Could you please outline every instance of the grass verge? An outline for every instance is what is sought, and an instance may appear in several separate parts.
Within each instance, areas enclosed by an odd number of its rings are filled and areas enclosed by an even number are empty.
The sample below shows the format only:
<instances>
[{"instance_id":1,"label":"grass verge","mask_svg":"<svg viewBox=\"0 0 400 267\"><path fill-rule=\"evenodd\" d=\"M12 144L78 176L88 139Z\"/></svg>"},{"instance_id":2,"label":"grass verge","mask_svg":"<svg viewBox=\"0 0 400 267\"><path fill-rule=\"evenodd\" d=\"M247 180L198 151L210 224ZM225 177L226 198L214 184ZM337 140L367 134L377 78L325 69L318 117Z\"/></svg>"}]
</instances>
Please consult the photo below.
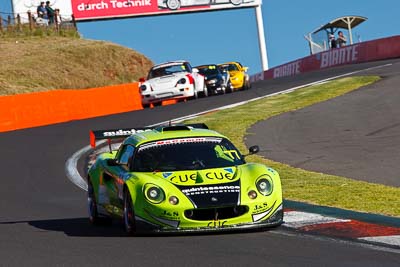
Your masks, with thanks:
<instances>
[{"instance_id":1,"label":"grass verge","mask_svg":"<svg viewBox=\"0 0 400 267\"><path fill-rule=\"evenodd\" d=\"M281 176L284 198L297 201L358 211L395 216L400 216L400 188L392 187L364 182L342 177L309 171L293 167L254 155L247 158L248 161L263 163L277 170ZM303 108L347 93L380 80L378 76L367 76L365 77L353 77L340 79L327 83L301 89L288 94L274 96L249 103L245 105L202 116L189 122L204 122L211 128L229 137L241 151L247 151L244 140L248 128L257 122L287 112Z\"/></svg>"},{"instance_id":2,"label":"grass verge","mask_svg":"<svg viewBox=\"0 0 400 267\"><path fill-rule=\"evenodd\" d=\"M131 49L108 42L88 40L72 37L48 36L28 36L0 38L0 96L53 90L58 89L85 89L138 81L140 77L145 77L148 71L153 64L151 60Z\"/></svg>"}]
</instances>

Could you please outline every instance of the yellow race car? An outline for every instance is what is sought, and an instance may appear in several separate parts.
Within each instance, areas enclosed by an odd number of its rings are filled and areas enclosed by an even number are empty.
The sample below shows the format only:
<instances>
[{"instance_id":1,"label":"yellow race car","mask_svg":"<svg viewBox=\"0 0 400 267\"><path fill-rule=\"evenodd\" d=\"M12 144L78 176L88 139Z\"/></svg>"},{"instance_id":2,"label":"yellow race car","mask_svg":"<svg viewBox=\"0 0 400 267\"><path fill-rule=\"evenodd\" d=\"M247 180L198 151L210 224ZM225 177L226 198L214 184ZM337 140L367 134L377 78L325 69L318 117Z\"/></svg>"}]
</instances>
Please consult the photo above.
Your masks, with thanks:
<instances>
[{"instance_id":1,"label":"yellow race car","mask_svg":"<svg viewBox=\"0 0 400 267\"><path fill-rule=\"evenodd\" d=\"M225 72L228 72L230 76L230 81L234 90L245 90L250 88L251 86L249 76L247 73L248 67L244 67L238 62L229 62L221 64L217 65Z\"/></svg>"}]
</instances>

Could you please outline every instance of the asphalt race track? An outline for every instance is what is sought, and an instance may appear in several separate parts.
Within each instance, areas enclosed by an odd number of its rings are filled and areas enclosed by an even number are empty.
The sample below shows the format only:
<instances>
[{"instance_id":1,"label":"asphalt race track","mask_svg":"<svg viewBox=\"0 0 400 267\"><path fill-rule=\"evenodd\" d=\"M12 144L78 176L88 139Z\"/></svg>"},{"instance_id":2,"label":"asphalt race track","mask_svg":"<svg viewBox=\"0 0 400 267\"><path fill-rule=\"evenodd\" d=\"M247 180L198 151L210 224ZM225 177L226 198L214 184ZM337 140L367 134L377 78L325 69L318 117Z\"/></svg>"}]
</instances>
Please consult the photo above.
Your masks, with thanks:
<instances>
[{"instance_id":1,"label":"asphalt race track","mask_svg":"<svg viewBox=\"0 0 400 267\"><path fill-rule=\"evenodd\" d=\"M304 169L343 176L380 184L400 187L400 169L398 165L400 159L400 62L393 65L377 70L366 72L366 74L375 74L384 77L381 81L362 89L340 97L296 111L287 113L256 124L249 131L252 135L247 136L247 145L258 144L263 148L263 155L271 159Z\"/></svg>"},{"instance_id":2,"label":"asphalt race track","mask_svg":"<svg viewBox=\"0 0 400 267\"><path fill-rule=\"evenodd\" d=\"M2 177L0 211L0 266L7 266L185 266L189 265L202 266L245 266L249 265L272 266L400 266L400 253L387 249L333 239L298 234L283 227L263 232L205 235L125 237L121 226L117 222L111 227L93 227L88 224L86 212L86 193L68 180L65 174L65 162L74 153L89 143L89 129L125 128L149 125L159 122L283 90L325 78L398 61L394 60L354 65L301 75L294 78L286 78L256 83L251 90L191 101L174 105L139 111L5 133L0 133L0 138ZM390 66L369 71L368 73L380 73L391 70Z\"/></svg>"}]
</instances>

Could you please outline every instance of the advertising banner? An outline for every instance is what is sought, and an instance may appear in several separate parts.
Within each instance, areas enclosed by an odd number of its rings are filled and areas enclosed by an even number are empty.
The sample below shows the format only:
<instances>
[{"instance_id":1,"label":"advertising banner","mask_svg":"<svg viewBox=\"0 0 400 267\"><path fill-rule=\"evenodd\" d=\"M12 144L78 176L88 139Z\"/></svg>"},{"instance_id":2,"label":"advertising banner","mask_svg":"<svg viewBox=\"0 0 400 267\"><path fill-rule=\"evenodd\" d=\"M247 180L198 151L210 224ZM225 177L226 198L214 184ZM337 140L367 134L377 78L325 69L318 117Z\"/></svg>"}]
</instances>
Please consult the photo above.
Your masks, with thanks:
<instances>
[{"instance_id":1,"label":"advertising banner","mask_svg":"<svg viewBox=\"0 0 400 267\"><path fill-rule=\"evenodd\" d=\"M259 80L272 79L297 75L302 73L329 68L343 65L367 62L396 58L400 58L400 36L394 36L360 43L335 49L332 49L293 61L270 69L264 72L252 75L251 80L254 82Z\"/></svg>"},{"instance_id":2,"label":"advertising banner","mask_svg":"<svg viewBox=\"0 0 400 267\"><path fill-rule=\"evenodd\" d=\"M73 13L75 16L76 20L88 20L110 18L127 17L151 15L155 15L172 14L186 12L198 12L215 10L256 6L261 4L261 0L71 0Z\"/></svg>"},{"instance_id":3,"label":"advertising banner","mask_svg":"<svg viewBox=\"0 0 400 267\"><path fill-rule=\"evenodd\" d=\"M253 7L261 5L262 0L50 0L50 5L53 9L57 8L60 9L60 14L64 17L71 17L72 13L77 21L89 20L108 19L139 16L172 14L190 12L200 12L227 9ZM31 11L36 17L37 9L41 2L46 2L46 0L12 0L14 13L20 14L22 18L27 18L27 12Z\"/></svg>"}]
</instances>

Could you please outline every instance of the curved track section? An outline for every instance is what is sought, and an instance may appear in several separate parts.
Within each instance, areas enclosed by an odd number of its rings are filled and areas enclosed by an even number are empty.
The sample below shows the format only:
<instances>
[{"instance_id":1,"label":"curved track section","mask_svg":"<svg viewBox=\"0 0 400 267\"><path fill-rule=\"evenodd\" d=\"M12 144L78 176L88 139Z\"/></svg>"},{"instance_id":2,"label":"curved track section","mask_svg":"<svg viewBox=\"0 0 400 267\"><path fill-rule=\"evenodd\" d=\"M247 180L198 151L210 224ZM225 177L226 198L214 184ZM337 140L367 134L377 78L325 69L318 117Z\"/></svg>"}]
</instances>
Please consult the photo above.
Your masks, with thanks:
<instances>
[{"instance_id":1,"label":"curved track section","mask_svg":"<svg viewBox=\"0 0 400 267\"><path fill-rule=\"evenodd\" d=\"M397 165L400 161L400 93L399 89L400 81L400 60L391 65L383 68L366 71L365 74L379 75L384 78L380 81L364 88L334 99L292 112L280 115L254 125L249 131L256 134L247 136L247 143L252 144L256 143L265 148L264 156L277 161L286 163L293 166L324 173L338 175L391 186L400 186L400 169Z\"/></svg>"},{"instance_id":2,"label":"curved track section","mask_svg":"<svg viewBox=\"0 0 400 267\"><path fill-rule=\"evenodd\" d=\"M148 125L229 104L280 91L310 82L369 67L381 65L389 62L377 62L367 64L355 65L278 80L264 81L254 84L251 90L152 109L54 125L0 134L2 177L0 212L0 254L2 266L34 266L57 265L73 266L82 265L88 266L157 265L167 266L186 265L204 265L241 266L251 264L281 266L293 265L300 266L398 266L400 262L399 254L387 250L373 249L369 246L330 239L299 235L283 228L260 232L213 235L136 237L126 238L122 229L117 223L112 227L93 227L88 224L86 212L86 193L71 183L64 173L65 164L69 157L89 143L88 133L90 129L118 128ZM77 161L79 169L83 170L86 162Z\"/></svg>"}]
</instances>

